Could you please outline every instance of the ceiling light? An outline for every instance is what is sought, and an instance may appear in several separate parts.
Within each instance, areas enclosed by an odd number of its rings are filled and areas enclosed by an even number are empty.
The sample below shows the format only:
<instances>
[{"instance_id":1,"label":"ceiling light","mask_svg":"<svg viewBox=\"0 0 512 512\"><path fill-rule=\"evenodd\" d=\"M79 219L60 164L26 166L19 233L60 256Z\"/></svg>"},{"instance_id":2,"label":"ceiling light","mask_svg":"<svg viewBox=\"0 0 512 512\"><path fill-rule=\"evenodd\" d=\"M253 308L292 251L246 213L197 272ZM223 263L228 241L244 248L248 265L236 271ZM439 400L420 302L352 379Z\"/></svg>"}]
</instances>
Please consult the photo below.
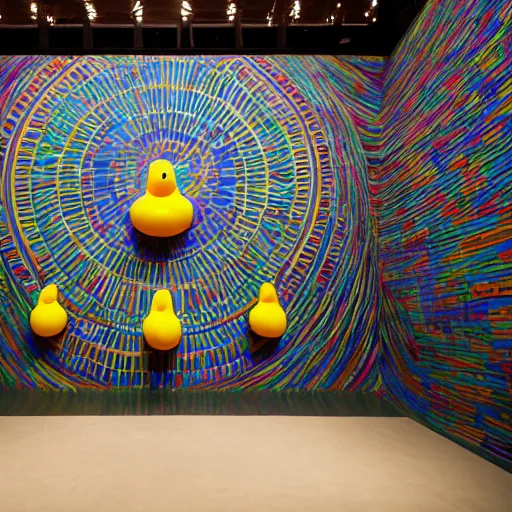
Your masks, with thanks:
<instances>
[{"instance_id":1,"label":"ceiling light","mask_svg":"<svg viewBox=\"0 0 512 512\"><path fill-rule=\"evenodd\" d=\"M376 7L378 3L377 0L372 0L372 7Z\"/></svg>"},{"instance_id":2,"label":"ceiling light","mask_svg":"<svg viewBox=\"0 0 512 512\"><path fill-rule=\"evenodd\" d=\"M335 6L338 8L342 7L341 6L341 3L339 3Z\"/></svg>"},{"instance_id":3,"label":"ceiling light","mask_svg":"<svg viewBox=\"0 0 512 512\"><path fill-rule=\"evenodd\" d=\"M141 23L143 19L143 6L140 0L137 0L134 7L133 6L132 13L137 23Z\"/></svg>"},{"instance_id":4,"label":"ceiling light","mask_svg":"<svg viewBox=\"0 0 512 512\"><path fill-rule=\"evenodd\" d=\"M228 5L227 9L227 13L228 19L230 22L234 21L235 15L237 11L236 5L235 2L230 2Z\"/></svg>"},{"instance_id":5,"label":"ceiling light","mask_svg":"<svg viewBox=\"0 0 512 512\"><path fill-rule=\"evenodd\" d=\"M274 0L274 2L271 10L268 14L267 16L268 26L271 27L273 23L273 18L276 6L277 0Z\"/></svg>"},{"instance_id":6,"label":"ceiling light","mask_svg":"<svg viewBox=\"0 0 512 512\"><path fill-rule=\"evenodd\" d=\"M181 14L183 21L187 21L187 20L192 14L192 8L189 2L185 0L182 1L181 10Z\"/></svg>"},{"instance_id":7,"label":"ceiling light","mask_svg":"<svg viewBox=\"0 0 512 512\"><path fill-rule=\"evenodd\" d=\"M33 20L37 20L38 12L38 6L36 2L31 2L30 6L31 18Z\"/></svg>"},{"instance_id":8,"label":"ceiling light","mask_svg":"<svg viewBox=\"0 0 512 512\"><path fill-rule=\"evenodd\" d=\"M377 20L377 19L375 16L372 20L372 22L376 22Z\"/></svg>"},{"instance_id":9,"label":"ceiling light","mask_svg":"<svg viewBox=\"0 0 512 512\"><path fill-rule=\"evenodd\" d=\"M300 17L300 13L301 9L300 2L299 0L295 0L290 12L290 17L294 20L298 20Z\"/></svg>"},{"instance_id":10,"label":"ceiling light","mask_svg":"<svg viewBox=\"0 0 512 512\"><path fill-rule=\"evenodd\" d=\"M87 0L84 0L84 5L86 12L89 21L94 21L97 17L97 13L95 8L92 2Z\"/></svg>"},{"instance_id":11,"label":"ceiling light","mask_svg":"<svg viewBox=\"0 0 512 512\"><path fill-rule=\"evenodd\" d=\"M369 12L368 11L364 13L365 18L366 17L369 17Z\"/></svg>"}]
</instances>

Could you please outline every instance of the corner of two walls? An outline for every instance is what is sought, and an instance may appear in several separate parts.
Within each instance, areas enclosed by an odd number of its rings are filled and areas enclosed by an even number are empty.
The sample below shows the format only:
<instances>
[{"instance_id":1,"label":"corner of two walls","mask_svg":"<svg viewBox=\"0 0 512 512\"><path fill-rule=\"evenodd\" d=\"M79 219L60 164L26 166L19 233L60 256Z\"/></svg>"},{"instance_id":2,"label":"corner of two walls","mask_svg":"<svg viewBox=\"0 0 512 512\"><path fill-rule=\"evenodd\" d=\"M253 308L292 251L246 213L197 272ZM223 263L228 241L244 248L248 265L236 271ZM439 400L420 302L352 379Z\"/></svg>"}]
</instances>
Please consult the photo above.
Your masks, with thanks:
<instances>
[{"instance_id":1,"label":"corner of two walls","mask_svg":"<svg viewBox=\"0 0 512 512\"><path fill-rule=\"evenodd\" d=\"M382 292L380 368L387 394L400 408L425 425L495 461L512 463L512 83L512 5L509 0L430 1L396 50L389 63L383 89L381 165L371 178L372 204L379 220L379 252Z\"/></svg>"}]
</instances>

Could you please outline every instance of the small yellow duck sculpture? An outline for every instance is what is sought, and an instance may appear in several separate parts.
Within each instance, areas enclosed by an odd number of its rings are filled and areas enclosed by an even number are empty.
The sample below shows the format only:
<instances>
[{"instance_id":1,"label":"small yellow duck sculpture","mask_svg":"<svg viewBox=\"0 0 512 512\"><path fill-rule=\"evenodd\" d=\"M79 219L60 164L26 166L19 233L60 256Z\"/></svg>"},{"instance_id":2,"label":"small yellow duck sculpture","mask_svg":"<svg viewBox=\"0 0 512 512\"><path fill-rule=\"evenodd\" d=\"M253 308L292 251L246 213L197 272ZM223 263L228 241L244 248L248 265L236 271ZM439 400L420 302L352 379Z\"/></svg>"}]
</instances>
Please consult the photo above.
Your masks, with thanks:
<instances>
[{"instance_id":1,"label":"small yellow duck sculpture","mask_svg":"<svg viewBox=\"0 0 512 512\"><path fill-rule=\"evenodd\" d=\"M181 324L174 312L172 297L168 290L163 289L156 292L153 298L150 312L148 316L144 319L142 328L144 336L148 344L155 349L164 351L173 349L179 344L182 334Z\"/></svg>"},{"instance_id":2,"label":"small yellow duck sculpture","mask_svg":"<svg viewBox=\"0 0 512 512\"><path fill-rule=\"evenodd\" d=\"M42 337L51 337L56 335L63 331L66 326L68 318L67 314L63 307L58 303L58 288L54 283L45 287L41 292L36 306L32 311L30 315L30 325L35 334Z\"/></svg>"},{"instance_id":3,"label":"small yellow duck sculpture","mask_svg":"<svg viewBox=\"0 0 512 512\"><path fill-rule=\"evenodd\" d=\"M171 163L166 160L160 159L154 161L150 164L145 195L137 199L130 208L130 216L133 226L142 233L154 237L169 237L182 233L192 225L194 212L192 203L182 195L177 187L174 169Z\"/></svg>"},{"instance_id":4,"label":"small yellow duck sculpture","mask_svg":"<svg viewBox=\"0 0 512 512\"><path fill-rule=\"evenodd\" d=\"M283 335L286 330L287 324L286 313L279 303L277 293L272 283L267 282L262 284L259 293L259 300L255 307L250 311L249 318L249 325L253 332L262 337L277 338Z\"/></svg>"}]
</instances>

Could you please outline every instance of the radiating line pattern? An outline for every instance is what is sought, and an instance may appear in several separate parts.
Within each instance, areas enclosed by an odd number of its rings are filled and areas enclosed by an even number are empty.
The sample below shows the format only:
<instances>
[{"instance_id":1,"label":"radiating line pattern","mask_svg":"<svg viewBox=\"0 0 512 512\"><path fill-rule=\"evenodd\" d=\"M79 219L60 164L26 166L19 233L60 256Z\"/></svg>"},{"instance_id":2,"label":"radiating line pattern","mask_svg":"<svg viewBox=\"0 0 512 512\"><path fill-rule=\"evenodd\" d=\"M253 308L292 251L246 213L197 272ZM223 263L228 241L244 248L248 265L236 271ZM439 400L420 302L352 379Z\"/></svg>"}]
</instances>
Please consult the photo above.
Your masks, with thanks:
<instances>
[{"instance_id":1,"label":"radiating line pattern","mask_svg":"<svg viewBox=\"0 0 512 512\"><path fill-rule=\"evenodd\" d=\"M379 219L380 259L384 286L382 322L382 377L391 397L409 412L432 427L461 441L481 447L490 454L512 461L512 40L512 4L507 0L486 1L480 0L445 2L435 0L430 2L392 58L384 85L381 123L385 134L382 144L382 165L372 180L373 203Z\"/></svg>"},{"instance_id":2,"label":"radiating line pattern","mask_svg":"<svg viewBox=\"0 0 512 512\"><path fill-rule=\"evenodd\" d=\"M220 57L87 57L81 58L3 57L0 84L2 139L1 188L2 322L0 384L5 388L25 387L72 388L84 386L258 389L377 389L380 383L376 364L376 314L378 301L374 235L370 216L365 152L375 151L375 135L370 128L379 108L383 60L375 59ZM173 242L152 242L133 232L128 215L129 205L143 192L149 162L159 157L172 160L181 190L193 201L196 213L193 229ZM183 341L177 353L169 358L148 351L143 342L140 323L148 311L153 293L161 287L170 287L183 328ZM274 350L262 355L248 335L247 314L264 280L274 280L289 318L289 330ZM71 322L55 347L45 347L29 333L28 315L42 285L57 283Z\"/></svg>"}]
</instances>

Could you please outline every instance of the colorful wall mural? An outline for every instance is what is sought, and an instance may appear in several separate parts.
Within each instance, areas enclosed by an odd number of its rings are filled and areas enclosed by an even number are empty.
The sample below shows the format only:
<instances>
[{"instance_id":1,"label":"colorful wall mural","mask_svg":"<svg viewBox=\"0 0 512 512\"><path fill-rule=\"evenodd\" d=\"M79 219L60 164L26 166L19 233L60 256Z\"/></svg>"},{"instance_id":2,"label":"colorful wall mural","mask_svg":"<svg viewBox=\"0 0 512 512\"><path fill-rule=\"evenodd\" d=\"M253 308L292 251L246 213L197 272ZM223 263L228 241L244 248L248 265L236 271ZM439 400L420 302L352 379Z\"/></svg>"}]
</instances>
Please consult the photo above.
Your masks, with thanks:
<instances>
[{"instance_id":1,"label":"colorful wall mural","mask_svg":"<svg viewBox=\"0 0 512 512\"><path fill-rule=\"evenodd\" d=\"M370 214L367 168L377 165L379 136L373 125L379 111L384 60L368 58L301 57L83 57L14 57L1 59L0 88L1 151L0 388L24 388L135 387L377 390L379 386L376 325L378 292L375 227ZM148 164L159 157L173 161L181 191L195 203L196 216L193 228L173 242L149 242L134 232L128 217L129 206L145 189ZM156 289L170 288L183 329L183 340L177 352L168 356L150 351L143 341L141 325ZM264 280L274 280L289 321L288 330L275 346L255 346L248 332L247 315ZM68 328L59 338L44 344L31 333L28 318L43 285L56 283L69 316Z\"/></svg>"},{"instance_id":2,"label":"colorful wall mural","mask_svg":"<svg viewBox=\"0 0 512 512\"><path fill-rule=\"evenodd\" d=\"M396 403L429 426L493 455L512 462L512 83L509 76L512 65L512 4L507 0L469 0L449 2L435 0L430 2L392 57L385 79L380 123L384 133L382 141L382 165L372 177L372 202L379 219L379 240L383 293L381 322L382 348L380 359L385 387Z\"/></svg>"}]
</instances>

